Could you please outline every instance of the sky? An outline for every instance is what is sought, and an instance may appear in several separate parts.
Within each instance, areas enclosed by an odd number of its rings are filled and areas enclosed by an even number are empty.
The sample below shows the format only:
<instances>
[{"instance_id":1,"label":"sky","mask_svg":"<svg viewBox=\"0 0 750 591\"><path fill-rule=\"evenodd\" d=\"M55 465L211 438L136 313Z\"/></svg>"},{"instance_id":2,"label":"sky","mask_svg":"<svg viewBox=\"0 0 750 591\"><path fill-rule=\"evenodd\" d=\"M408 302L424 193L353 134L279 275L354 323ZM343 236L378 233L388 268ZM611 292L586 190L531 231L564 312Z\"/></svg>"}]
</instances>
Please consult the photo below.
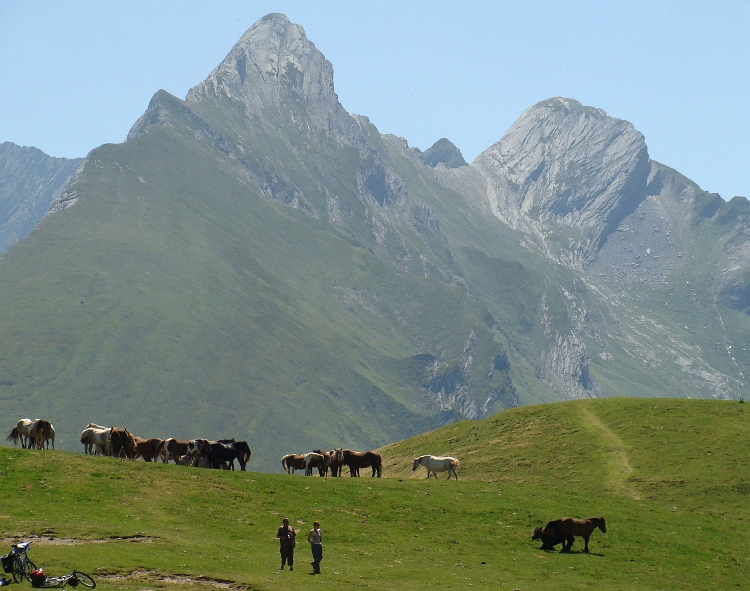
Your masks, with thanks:
<instances>
[{"instance_id":1,"label":"sky","mask_svg":"<svg viewBox=\"0 0 750 591\"><path fill-rule=\"evenodd\" d=\"M184 100L188 90L206 78L250 26L268 13L279 11L304 28L308 37L333 65L335 87L341 103L349 112L368 116L382 133L393 133L424 151L443 136L455 143L469 162L497 141L529 106L555 96L569 97L628 121L644 135L651 158L672 167L705 189L729 199L736 195L750 196L750 0L612 0L402 1L130 0L84 1L0 0L0 141L36 147L55 157L82 157L101 144L122 142L157 90L163 89Z\"/></svg>"}]
</instances>

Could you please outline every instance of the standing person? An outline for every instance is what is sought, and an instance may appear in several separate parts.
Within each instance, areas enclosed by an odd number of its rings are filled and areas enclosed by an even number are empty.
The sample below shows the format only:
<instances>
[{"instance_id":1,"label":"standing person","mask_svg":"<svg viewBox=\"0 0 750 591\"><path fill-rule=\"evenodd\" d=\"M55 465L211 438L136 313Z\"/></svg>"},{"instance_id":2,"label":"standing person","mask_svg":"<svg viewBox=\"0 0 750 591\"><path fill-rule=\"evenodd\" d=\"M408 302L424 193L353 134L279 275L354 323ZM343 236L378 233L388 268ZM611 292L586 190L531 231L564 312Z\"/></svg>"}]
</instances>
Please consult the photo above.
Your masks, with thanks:
<instances>
[{"instance_id":1,"label":"standing person","mask_svg":"<svg viewBox=\"0 0 750 591\"><path fill-rule=\"evenodd\" d=\"M283 570L286 562L288 562L290 571L293 571L294 554L294 550L296 546L296 533L293 527L289 527L289 518L283 518L283 524L278 530L276 538L279 538L280 542L281 566L279 570Z\"/></svg>"},{"instance_id":2,"label":"standing person","mask_svg":"<svg viewBox=\"0 0 750 591\"><path fill-rule=\"evenodd\" d=\"M323 558L322 533L319 521L314 521L313 528L308 535L307 540L311 545L313 560L311 564L314 570L314 574L320 574L320 563Z\"/></svg>"}]
</instances>

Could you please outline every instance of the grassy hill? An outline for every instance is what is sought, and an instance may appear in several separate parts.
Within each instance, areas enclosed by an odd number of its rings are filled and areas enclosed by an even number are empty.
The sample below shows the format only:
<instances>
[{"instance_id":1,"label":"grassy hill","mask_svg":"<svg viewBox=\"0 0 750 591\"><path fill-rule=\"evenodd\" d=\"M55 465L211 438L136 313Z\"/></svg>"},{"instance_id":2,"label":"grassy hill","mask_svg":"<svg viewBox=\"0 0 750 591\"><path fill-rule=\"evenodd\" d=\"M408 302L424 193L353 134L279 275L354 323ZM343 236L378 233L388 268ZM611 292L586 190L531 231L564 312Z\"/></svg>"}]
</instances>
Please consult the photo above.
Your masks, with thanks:
<instances>
[{"instance_id":1,"label":"grassy hill","mask_svg":"<svg viewBox=\"0 0 750 591\"><path fill-rule=\"evenodd\" d=\"M747 408L735 402L613 399L519 408L479 421L453 424L382 449L386 465L385 478L340 479L202 470L91 457L64 452L45 452L3 448L0 457L0 489L3 493L0 526L3 543L35 537L29 555L52 575L78 568L94 575L102 589L205 589L214 586L242 589L374 588L378 589L471 588L546 589L729 589L745 585L750 563L748 442L750 425ZM579 539L570 554L543 551L530 538L533 527L562 516L606 516L608 533L594 532L586 555ZM325 554L322 576L309 576L309 551L303 540L298 546L296 572L279 571L275 531L284 515L305 532L317 518L324 529ZM425 480L423 472L411 473L411 458L422 453L452 453L461 459L460 481Z\"/></svg>"}]
</instances>

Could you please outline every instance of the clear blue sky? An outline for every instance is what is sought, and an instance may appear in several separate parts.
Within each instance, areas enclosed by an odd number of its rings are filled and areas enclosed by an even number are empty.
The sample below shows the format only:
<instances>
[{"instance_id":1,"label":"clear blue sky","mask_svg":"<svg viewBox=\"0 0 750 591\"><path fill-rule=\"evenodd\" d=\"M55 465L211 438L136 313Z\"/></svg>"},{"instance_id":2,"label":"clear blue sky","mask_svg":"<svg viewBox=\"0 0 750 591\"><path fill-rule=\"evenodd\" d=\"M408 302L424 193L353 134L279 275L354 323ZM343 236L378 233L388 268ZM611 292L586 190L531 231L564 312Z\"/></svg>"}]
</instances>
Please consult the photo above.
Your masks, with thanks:
<instances>
[{"instance_id":1,"label":"clear blue sky","mask_svg":"<svg viewBox=\"0 0 750 591\"><path fill-rule=\"evenodd\" d=\"M423 150L443 136L453 140L469 162L496 141L528 106L554 96L570 97L632 123L645 136L651 157L680 171L707 190L720 193L725 199L750 193L750 0L699 1L454 1L272 1L110 0L82 1L0 0L0 140L39 148L53 156L80 157L102 143L121 142L156 90L163 89L183 99L189 88L203 80L254 22L270 12L280 12L304 27L307 35L333 64L335 87L346 110L368 116L381 132L400 135Z\"/></svg>"}]
</instances>

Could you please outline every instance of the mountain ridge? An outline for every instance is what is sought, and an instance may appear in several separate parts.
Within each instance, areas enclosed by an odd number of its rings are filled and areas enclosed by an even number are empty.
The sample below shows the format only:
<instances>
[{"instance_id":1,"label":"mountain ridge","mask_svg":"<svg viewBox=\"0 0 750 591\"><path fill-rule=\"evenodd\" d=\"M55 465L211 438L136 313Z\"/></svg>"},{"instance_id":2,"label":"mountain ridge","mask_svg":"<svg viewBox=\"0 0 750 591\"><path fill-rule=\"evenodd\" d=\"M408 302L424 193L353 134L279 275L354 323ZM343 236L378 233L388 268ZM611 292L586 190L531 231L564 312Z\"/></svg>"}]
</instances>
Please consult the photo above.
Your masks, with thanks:
<instances>
[{"instance_id":1,"label":"mountain ridge","mask_svg":"<svg viewBox=\"0 0 750 591\"><path fill-rule=\"evenodd\" d=\"M8 252L0 265L0 304L11 316L0 332L0 397L11 413L38 415L40 407L73 432L77 420L123 425L144 435L217 438L235 436L257 442L258 466L268 471L277 465L274 430L292 418L300 423L287 438L292 452L312 447L375 447L460 418L480 418L514 405L625 394L736 398L746 386L750 324L746 310L750 283L746 201L721 202L672 170L649 159L644 137L629 124L571 99L554 98L530 107L502 139L469 165L430 164L405 139L381 134L365 115L349 115L334 94L332 66L298 26L274 13L252 26L205 81L190 89L185 101L159 90L124 142L94 149L33 234Z\"/></svg>"}]
</instances>

